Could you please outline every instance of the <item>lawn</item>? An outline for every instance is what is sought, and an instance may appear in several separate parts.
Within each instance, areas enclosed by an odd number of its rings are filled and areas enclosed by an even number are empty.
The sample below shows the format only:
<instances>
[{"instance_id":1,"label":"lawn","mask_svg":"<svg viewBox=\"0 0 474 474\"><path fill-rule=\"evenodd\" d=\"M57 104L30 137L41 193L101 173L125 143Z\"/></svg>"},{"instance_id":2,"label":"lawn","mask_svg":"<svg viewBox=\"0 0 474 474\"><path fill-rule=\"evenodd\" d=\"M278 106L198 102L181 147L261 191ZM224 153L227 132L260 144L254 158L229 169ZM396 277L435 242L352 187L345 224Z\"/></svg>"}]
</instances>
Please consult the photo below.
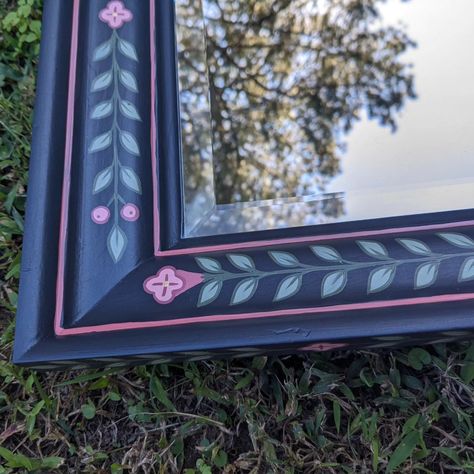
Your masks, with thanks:
<instances>
[{"instance_id":1,"label":"lawn","mask_svg":"<svg viewBox=\"0 0 474 474\"><path fill-rule=\"evenodd\" d=\"M305 357L257 358L234 361L219 361L62 373L38 373L13 366L10 362L13 339L31 135L31 124L41 23L41 2L37 0L0 0L0 473L21 472L184 473L386 473L449 473L474 472L474 343L445 344L387 352L358 351L317 354Z\"/></svg>"}]
</instances>

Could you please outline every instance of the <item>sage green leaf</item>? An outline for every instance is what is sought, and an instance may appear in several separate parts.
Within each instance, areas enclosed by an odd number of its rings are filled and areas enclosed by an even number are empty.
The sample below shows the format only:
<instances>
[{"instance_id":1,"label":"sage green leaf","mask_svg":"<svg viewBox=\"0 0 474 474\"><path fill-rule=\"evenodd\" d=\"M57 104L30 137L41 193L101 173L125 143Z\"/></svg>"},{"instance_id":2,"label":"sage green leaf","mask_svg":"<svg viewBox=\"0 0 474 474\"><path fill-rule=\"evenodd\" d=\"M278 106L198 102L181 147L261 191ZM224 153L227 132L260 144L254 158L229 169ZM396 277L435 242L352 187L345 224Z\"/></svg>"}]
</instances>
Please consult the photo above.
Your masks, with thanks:
<instances>
[{"instance_id":1,"label":"sage green leaf","mask_svg":"<svg viewBox=\"0 0 474 474\"><path fill-rule=\"evenodd\" d=\"M269 253L270 257L274 260L274 262L283 267L289 268L294 267L299 265L299 262L296 257L292 254L287 252L277 251L270 251Z\"/></svg>"},{"instance_id":2,"label":"sage green leaf","mask_svg":"<svg viewBox=\"0 0 474 474\"><path fill-rule=\"evenodd\" d=\"M108 237L107 244L108 249L111 256L114 262L117 263L120 261L124 254L126 248L127 242L127 238L124 232L118 225L114 225Z\"/></svg>"},{"instance_id":3,"label":"sage green leaf","mask_svg":"<svg viewBox=\"0 0 474 474\"><path fill-rule=\"evenodd\" d=\"M122 114L126 117L133 120L140 121L141 121L140 115L139 114L135 106L132 102L124 100L120 100L119 108Z\"/></svg>"},{"instance_id":4,"label":"sage green leaf","mask_svg":"<svg viewBox=\"0 0 474 474\"><path fill-rule=\"evenodd\" d=\"M430 262L420 265L417 269L415 275L415 289L420 289L427 288L433 285L436 281L438 275L439 267L440 266L439 262Z\"/></svg>"},{"instance_id":5,"label":"sage green leaf","mask_svg":"<svg viewBox=\"0 0 474 474\"><path fill-rule=\"evenodd\" d=\"M258 279L254 278L247 278L238 283L238 284L234 290L231 300L231 305L235 305L243 303L247 301L252 298L256 291L258 286Z\"/></svg>"},{"instance_id":6,"label":"sage green leaf","mask_svg":"<svg viewBox=\"0 0 474 474\"><path fill-rule=\"evenodd\" d=\"M252 259L249 257L245 255L237 254L230 254L226 256L232 264L237 268L243 271L251 271L255 269L255 265Z\"/></svg>"},{"instance_id":7,"label":"sage green leaf","mask_svg":"<svg viewBox=\"0 0 474 474\"><path fill-rule=\"evenodd\" d=\"M388 265L376 269L371 272L369 277L368 284L368 293L370 294L380 292L384 290L390 286L395 276L396 272L396 266L392 265Z\"/></svg>"},{"instance_id":8,"label":"sage green leaf","mask_svg":"<svg viewBox=\"0 0 474 474\"><path fill-rule=\"evenodd\" d=\"M337 250L329 246L316 245L311 247L314 254L323 260L329 262L341 262L343 261L342 257Z\"/></svg>"},{"instance_id":9,"label":"sage green leaf","mask_svg":"<svg viewBox=\"0 0 474 474\"><path fill-rule=\"evenodd\" d=\"M136 156L140 156L140 152L138 143L135 137L130 133L126 131L121 130L119 133L120 142L124 149L130 153L131 154Z\"/></svg>"},{"instance_id":10,"label":"sage green leaf","mask_svg":"<svg viewBox=\"0 0 474 474\"><path fill-rule=\"evenodd\" d=\"M459 282L464 282L474 280L474 257L468 257L463 263L461 267L458 279Z\"/></svg>"},{"instance_id":11,"label":"sage green leaf","mask_svg":"<svg viewBox=\"0 0 474 474\"><path fill-rule=\"evenodd\" d=\"M136 193L141 194L141 183L139 178L133 169L125 166L122 166L120 170L120 177L121 181L127 188Z\"/></svg>"},{"instance_id":12,"label":"sage green leaf","mask_svg":"<svg viewBox=\"0 0 474 474\"><path fill-rule=\"evenodd\" d=\"M325 276L322 283L321 294L322 298L327 298L338 294L343 291L347 283L347 272L342 270L333 272Z\"/></svg>"},{"instance_id":13,"label":"sage green leaf","mask_svg":"<svg viewBox=\"0 0 474 474\"><path fill-rule=\"evenodd\" d=\"M135 61L138 61L138 57L135 46L131 43L125 40L120 38L118 44L119 51L125 56Z\"/></svg>"},{"instance_id":14,"label":"sage green leaf","mask_svg":"<svg viewBox=\"0 0 474 474\"><path fill-rule=\"evenodd\" d=\"M107 71L107 72L101 74L94 79L92 83L91 90L93 92L95 92L103 90L110 86L113 76L111 71Z\"/></svg>"},{"instance_id":15,"label":"sage green leaf","mask_svg":"<svg viewBox=\"0 0 474 474\"><path fill-rule=\"evenodd\" d=\"M223 285L222 281L216 280L211 280L204 285L201 290L198 301L198 308L209 304L213 302L219 295Z\"/></svg>"},{"instance_id":16,"label":"sage green leaf","mask_svg":"<svg viewBox=\"0 0 474 474\"><path fill-rule=\"evenodd\" d=\"M424 242L418 240L412 239L402 238L397 240L400 244L410 252L416 255L427 256L431 255L432 253L430 249Z\"/></svg>"},{"instance_id":17,"label":"sage green leaf","mask_svg":"<svg viewBox=\"0 0 474 474\"><path fill-rule=\"evenodd\" d=\"M474 249L474 240L467 236L463 234L457 233L440 233L437 235L449 243L460 248L465 249Z\"/></svg>"},{"instance_id":18,"label":"sage green leaf","mask_svg":"<svg viewBox=\"0 0 474 474\"><path fill-rule=\"evenodd\" d=\"M219 262L216 260L212 258L206 257L196 257L195 259L197 263L204 271L212 273L217 273L221 272L222 268Z\"/></svg>"},{"instance_id":19,"label":"sage green leaf","mask_svg":"<svg viewBox=\"0 0 474 474\"><path fill-rule=\"evenodd\" d=\"M90 146L88 151L90 154L105 150L106 149L111 146L112 140L112 132L108 131L94 138Z\"/></svg>"},{"instance_id":20,"label":"sage green leaf","mask_svg":"<svg viewBox=\"0 0 474 474\"><path fill-rule=\"evenodd\" d=\"M113 109L111 101L103 101L95 106L93 110L91 115L91 119L102 119L112 114Z\"/></svg>"},{"instance_id":21,"label":"sage green leaf","mask_svg":"<svg viewBox=\"0 0 474 474\"><path fill-rule=\"evenodd\" d=\"M397 468L410 457L413 453L420 439L420 433L417 431L412 431L405 436L395 450L392 455L389 461L387 468L387 472L393 472Z\"/></svg>"},{"instance_id":22,"label":"sage green leaf","mask_svg":"<svg viewBox=\"0 0 474 474\"><path fill-rule=\"evenodd\" d=\"M389 258L388 252L384 245L378 242L374 241L357 241L357 243L364 252L371 257L379 259L385 259Z\"/></svg>"},{"instance_id":23,"label":"sage green leaf","mask_svg":"<svg viewBox=\"0 0 474 474\"><path fill-rule=\"evenodd\" d=\"M290 298L295 295L300 291L302 284L303 279L302 275L298 274L299 275L290 275L283 279L279 285L274 298L275 302L284 300Z\"/></svg>"},{"instance_id":24,"label":"sage green leaf","mask_svg":"<svg viewBox=\"0 0 474 474\"><path fill-rule=\"evenodd\" d=\"M99 193L107 188L111 184L113 176L113 172L112 167L108 167L97 174L94 180L93 187L93 194Z\"/></svg>"},{"instance_id":25,"label":"sage green leaf","mask_svg":"<svg viewBox=\"0 0 474 474\"><path fill-rule=\"evenodd\" d=\"M137 93L138 91L138 86L137 81L134 75L134 74L129 71L125 70L121 70L119 74L119 77L120 81L123 85L125 87L131 91Z\"/></svg>"},{"instance_id":26,"label":"sage green leaf","mask_svg":"<svg viewBox=\"0 0 474 474\"><path fill-rule=\"evenodd\" d=\"M108 40L107 41L101 44L96 48L95 49L93 55L93 61L100 61L106 58L110 55L112 51L112 47L111 42L112 41Z\"/></svg>"}]
</instances>

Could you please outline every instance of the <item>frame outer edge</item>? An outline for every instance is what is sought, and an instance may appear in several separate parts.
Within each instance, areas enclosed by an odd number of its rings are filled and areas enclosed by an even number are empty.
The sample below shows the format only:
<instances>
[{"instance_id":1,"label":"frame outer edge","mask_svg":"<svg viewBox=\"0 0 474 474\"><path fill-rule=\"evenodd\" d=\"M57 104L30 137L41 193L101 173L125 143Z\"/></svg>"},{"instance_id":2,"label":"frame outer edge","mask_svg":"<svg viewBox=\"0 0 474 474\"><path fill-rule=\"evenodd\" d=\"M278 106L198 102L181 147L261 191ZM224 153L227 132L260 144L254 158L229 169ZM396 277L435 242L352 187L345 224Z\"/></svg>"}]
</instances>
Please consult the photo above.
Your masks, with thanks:
<instances>
[{"instance_id":1,"label":"frame outer edge","mask_svg":"<svg viewBox=\"0 0 474 474\"><path fill-rule=\"evenodd\" d=\"M59 160L53 160L58 142L49 134L53 129L55 110L59 101L65 99L57 86L61 75L58 69L62 65L58 60L64 53L64 45L57 41L61 28L65 28L61 21L67 14L68 2L45 0L42 22L42 30L33 124L33 135L28 182L28 195L27 200L23 250L21 264L19 297L16 318L15 339L13 353L13 363L20 364L26 360L25 354L40 340L40 318L44 300L44 275L48 272L46 248L57 249L57 229L50 229L48 217L57 210L50 207L51 201L43 186L50 180L51 174L57 173ZM57 92L52 100L46 92L53 87ZM62 162L59 167L62 175Z\"/></svg>"}]
</instances>

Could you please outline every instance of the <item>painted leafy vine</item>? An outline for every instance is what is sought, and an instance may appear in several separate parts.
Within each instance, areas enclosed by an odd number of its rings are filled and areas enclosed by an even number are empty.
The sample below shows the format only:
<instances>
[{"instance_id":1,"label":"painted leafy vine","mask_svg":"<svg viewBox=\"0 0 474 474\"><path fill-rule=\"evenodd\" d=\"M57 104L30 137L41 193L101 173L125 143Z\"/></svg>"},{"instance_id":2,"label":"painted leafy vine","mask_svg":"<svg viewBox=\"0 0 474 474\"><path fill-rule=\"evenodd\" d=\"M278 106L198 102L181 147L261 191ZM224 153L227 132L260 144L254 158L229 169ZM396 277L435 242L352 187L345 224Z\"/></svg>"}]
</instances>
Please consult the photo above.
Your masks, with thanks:
<instances>
[{"instance_id":1,"label":"painted leafy vine","mask_svg":"<svg viewBox=\"0 0 474 474\"><path fill-rule=\"evenodd\" d=\"M345 259L337 249L326 245L314 245L309 248L318 260L314 263L302 262L291 252L276 250L267 251L276 266L273 270L259 270L251 257L244 254L229 254L225 256L236 271L226 271L219 260L213 257L203 256L195 257L196 262L203 271L201 288L198 300L198 306L208 305L218 298L226 282L236 281L230 301L230 305L239 305L252 299L258 289L262 279L270 277L279 277L279 282L273 296L273 302L284 301L298 294L304 285L304 276L316 273L323 274L319 292L322 299L333 297L345 290L352 273L358 270L368 270L367 285L367 295L376 294L382 292L391 286L401 265L411 265L415 267L413 282L414 291L431 287L436 283L441 265L445 261L457 258L462 260L458 275L458 283L474 280L474 240L466 235L458 233L441 233L437 236L461 251L447 254L436 253L423 241L410 238L397 238L396 243L406 250L409 256L405 258L395 258L390 255L386 246L380 242L372 240L357 240L356 243L364 255L371 260L356 261Z\"/></svg>"},{"instance_id":2,"label":"painted leafy vine","mask_svg":"<svg viewBox=\"0 0 474 474\"><path fill-rule=\"evenodd\" d=\"M112 217L112 224L107 240L108 252L115 263L119 262L125 253L128 239L120 221L135 222L140 216L139 206L125 199L124 191L139 195L142 191L141 180L132 167L124 165L123 156L140 157L140 149L136 137L122 127L126 120L141 121L140 115L134 103L122 97L122 90L135 94L139 93L137 79L133 73L121 66L120 59L135 62L139 60L135 46L119 36L118 29L133 19L133 15L121 1L111 1L99 14L99 18L112 29L111 37L95 49L92 60L97 63L109 62L110 68L96 76L92 82L91 93L110 91L110 96L93 107L91 119L97 121L107 121L109 125L107 130L94 137L87 152L92 155L111 149L111 163L98 172L94 180L92 191L94 195L106 195L110 196L107 202L92 209L91 218L95 224L106 225Z\"/></svg>"}]
</instances>

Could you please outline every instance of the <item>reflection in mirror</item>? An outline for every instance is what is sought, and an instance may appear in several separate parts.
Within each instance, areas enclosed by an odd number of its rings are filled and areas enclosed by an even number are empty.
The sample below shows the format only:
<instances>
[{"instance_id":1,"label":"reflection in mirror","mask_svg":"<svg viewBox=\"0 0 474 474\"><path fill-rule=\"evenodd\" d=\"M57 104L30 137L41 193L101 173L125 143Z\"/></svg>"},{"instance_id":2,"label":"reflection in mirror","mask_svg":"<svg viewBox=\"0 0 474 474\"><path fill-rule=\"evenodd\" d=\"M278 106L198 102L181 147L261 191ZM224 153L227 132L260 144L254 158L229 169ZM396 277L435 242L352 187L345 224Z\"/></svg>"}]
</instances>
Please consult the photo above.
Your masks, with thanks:
<instances>
[{"instance_id":1,"label":"reflection in mirror","mask_svg":"<svg viewBox=\"0 0 474 474\"><path fill-rule=\"evenodd\" d=\"M182 149L182 191L184 207L184 237L210 235L471 208L474 201L474 146L470 113L474 105L474 62L469 59L474 37L472 25L474 2L467 0L176 0L176 13Z\"/></svg>"}]
</instances>

